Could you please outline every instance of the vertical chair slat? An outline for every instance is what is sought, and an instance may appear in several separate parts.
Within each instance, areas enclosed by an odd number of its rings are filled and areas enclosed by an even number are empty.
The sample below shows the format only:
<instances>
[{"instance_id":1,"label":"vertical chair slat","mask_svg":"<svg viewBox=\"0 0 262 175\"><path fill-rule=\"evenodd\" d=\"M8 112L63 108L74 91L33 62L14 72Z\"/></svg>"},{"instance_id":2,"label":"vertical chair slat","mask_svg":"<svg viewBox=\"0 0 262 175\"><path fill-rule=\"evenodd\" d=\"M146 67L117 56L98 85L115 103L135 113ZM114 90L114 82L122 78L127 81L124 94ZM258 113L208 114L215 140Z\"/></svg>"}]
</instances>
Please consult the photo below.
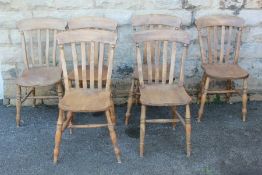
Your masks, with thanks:
<instances>
[{"instance_id":1,"label":"vertical chair slat","mask_svg":"<svg viewBox=\"0 0 262 175\"><path fill-rule=\"evenodd\" d=\"M167 53L168 49L167 51L168 47L168 41L164 41L163 48L163 61L162 65L163 63L162 68L162 84L165 84L166 82L167 67Z\"/></svg>"},{"instance_id":2,"label":"vertical chair slat","mask_svg":"<svg viewBox=\"0 0 262 175\"><path fill-rule=\"evenodd\" d=\"M99 51L99 43L97 42L95 42L95 49L94 54L95 52L95 56L94 61L95 59L94 64L97 65L98 65L98 61Z\"/></svg>"},{"instance_id":3,"label":"vertical chair slat","mask_svg":"<svg viewBox=\"0 0 262 175\"><path fill-rule=\"evenodd\" d=\"M49 55L49 29L46 29L46 48L45 52L46 60L46 65L50 66L49 65L49 57L48 59Z\"/></svg>"},{"instance_id":4,"label":"vertical chair slat","mask_svg":"<svg viewBox=\"0 0 262 175\"><path fill-rule=\"evenodd\" d=\"M222 26L221 38L221 42L220 46L221 44L220 53L220 63L224 62L223 61L224 53L224 49L225 35L225 26Z\"/></svg>"},{"instance_id":5,"label":"vertical chair slat","mask_svg":"<svg viewBox=\"0 0 262 175\"><path fill-rule=\"evenodd\" d=\"M81 42L81 49L82 65L82 77L83 89L87 89L87 84L86 69L86 49L85 42Z\"/></svg>"},{"instance_id":6,"label":"vertical chair slat","mask_svg":"<svg viewBox=\"0 0 262 175\"><path fill-rule=\"evenodd\" d=\"M28 59L26 45L25 37L24 32L21 32L22 47L23 52L24 62L26 66L26 69L29 69Z\"/></svg>"},{"instance_id":7,"label":"vertical chair slat","mask_svg":"<svg viewBox=\"0 0 262 175\"><path fill-rule=\"evenodd\" d=\"M140 50L138 42L136 45L136 55L138 68L139 82L142 87L144 84L143 76L142 69L142 63Z\"/></svg>"},{"instance_id":8,"label":"vertical chair slat","mask_svg":"<svg viewBox=\"0 0 262 175\"><path fill-rule=\"evenodd\" d=\"M147 47L146 45L147 49L147 59L148 73L148 83L152 83L152 69L151 54L151 43L149 42L147 42Z\"/></svg>"},{"instance_id":9,"label":"vertical chair slat","mask_svg":"<svg viewBox=\"0 0 262 175\"><path fill-rule=\"evenodd\" d=\"M99 55L98 70L98 89L102 89L102 83L103 77L102 79L103 69L104 51L104 43L100 43L99 48Z\"/></svg>"},{"instance_id":10,"label":"vertical chair slat","mask_svg":"<svg viewBox=\"0 0 262 175\"><path fill-rule=\"evenodd\" d=\"M230 26L228 32L227 48L226 52L225 61L227 64L229 60L230 51L231 47L232 31L232 26Z\"/></svg>"},{"instance_id":11,"label":"vertical chair slat","mask_svg":"<svg viewBox=\"0 0 262 175\"><path fill-rule=\"evenodd\" d=\"M38 46L38 54L39 64L42 64L42 60L41 55L42 55L41 50L42 46L41 45L41 30L39 30L41 29L37 30L37 34Z\"/></svg>"},{"instance_id":12,"label":"vertical chair slat","mask_svg":"<svg viewBox=\"0 0 262 175\"><path fill-rule=\"evenodd\" d=\"M211 29L213 28L209 27L207 28L208 32L207 41L208 47L208 51L209 63L212 63L213 59L212 58L212 53L211 38Z\"/></svg>"},{"instance_id":13,"label":"vertical chair slat","mask_svg":"<svg viewBox=\"0 0 262 175\"><path fill-rule=\"evenodd\" d=\"M90 89L94 89L94 62L95 52L94 54L95 50L95 43L93 42L91 42L90 53Z\"/></svg>"},{"instance_id":14,"label":"vertical chair slat","mask_svg":"<svg viewBox=\"0 0 262 175\"><path fill-rule=\"evenodd\" d=\"M238 32L237 33L236 47L235 52L234 59L234 63L235 65L238 61L240 48L241 41L242 29L243 28L239 28Z\"/></svg>"},{"instance_id":15,"label":"vertical chair slat","mask_svg":"<svg viewBox=\"0 0 262 175\"><path fill-rule=\"evenodd\" d=\"M32 35L33 31L29 31L28 33L29 35L30 49L31 58L32 64L35 64L34 50L33 45L33 35L32 37L33 33Z\"/></svg>"},{"instance_id":16,"label":"vertical chair slat","mask_svg":"<svg viewBox=\"0 0 262 175\"><path fill-rule=\"evenodd\" d=\"M79 82L78 67L77 54L76 49L76 45L75 43L71 43L72 54L73 58L74 75L75 80L75 84L76 88L79 88Z\"/></svg>"},{"instance_id":17,"label":"vertical chair slat","mask_svg":"<svg viewBox=\"0 0 262 175\"><path fill-rule=\"evenodd\" d=\"M214 28L213 33L214 31L214 62L216 63L218 59L218 51L217 53L218 45L218 35L217 31L218 33L217 26L214 26L213 30Z\"/></svg>"},{"instance_id":18,"label":"vertical chair slat","mask_svg":"<svg viewBox=\"0 0 262 175\"><path fill-rule=\"evenodd\" d=\"M115 45L109 45L109 49L108 62L108 66L107 77L106 86L106 90L110 90L111 86L110 88L111 84L111 78L113 65L113 61L114 51Z\"/></svg>"},{"instance_id":19,"label":"vertical chair slat","mask_svg":"<svg viewBox=\"0 0 262 175\"><path fill-rule=\"evenodd\" d=\"M53 43L53 54L52 52L53 66L57 65L56 64L56 50L57 44L56 40L57 30L54 30Z\"/></svg>"},{"instance_id":20,"label":"vertical chair slat","mask_svg":"<svg viewBox=\"0 0 262 175\"><path fill-rule=\"evenodd\" d=\"M155 41L155 53L156 51L155 56L155 83L159 83L159 77L160 77L159 73L160 59L160 50L159 46L160 42L159 41Z\"/></svg>"},{"instance_id":21,"label":"vertical chair slat","mask_svg":"<svg viewBox=\"0 0 262 175\"><path fill-rule=\"evenodd\" d=\"M206 52L204 48L204 46L203 39L201 35L201 31L200 28L198 32L199 34L198 33L199 42L200 46L201 54L202 63L207 63Z\"/></svg>"},{"instance_id":22,"label":"vertical chair slat","mask_svg":"<svg viewBox=\"0 0 262 175\"><path fill-rule=\"evenodd\" d=\"M65 90L68 91L69 89L69 87L68 74L66 66L66 62L64 54L64 48L61 44L59 47L60 47L60 61L62 66L64 81L65 86Z\"/></svg>"},{"instance_id":23,"label":"vertical chair slat","mask_svg":"<svg viewBox=\"0 0 262 175\"><path fill-rule=\"evenodd\" d=\"M144 46L143 59L143 64L146 64L147 62L147 42L144 42Z\"/></svg>"},{"instance_id":24,"label":"vertical chair slat","mask_svg":"<svg viewBox=\"0 0 262 175\"><path fill-rule=\"evenodd\" d=\"M188 45L184 44L184 47L181 59L180 69L179 84L179 85L183 85L184 83L184 61L186 57L187 53Z\"/></svg>"},{"instance_id":25,"label":"vertical chair slat","mask_svg":"<svg viewBox=\"0 0 262 175\"><path fill-rule=\"evenodd\" d=\"M176 42L173 42L172 47L171 63L170 65L169 80L169 84L172 84L173 83L174 75L175 68L176 58Z\"/></svg>"},{"instance_id":26,"label":"vertical chair slat","mask_svg":"<svg viewBox=\"0 0 262 175\"><path fill-rule=\"evenodd\" d=\"M90 59L91 53L90 55L91 51L91 44L90 43L86 43L87 51L87 59L88 57L87 62L89 66L90 64Z\"/></svg>"}]
</instances>

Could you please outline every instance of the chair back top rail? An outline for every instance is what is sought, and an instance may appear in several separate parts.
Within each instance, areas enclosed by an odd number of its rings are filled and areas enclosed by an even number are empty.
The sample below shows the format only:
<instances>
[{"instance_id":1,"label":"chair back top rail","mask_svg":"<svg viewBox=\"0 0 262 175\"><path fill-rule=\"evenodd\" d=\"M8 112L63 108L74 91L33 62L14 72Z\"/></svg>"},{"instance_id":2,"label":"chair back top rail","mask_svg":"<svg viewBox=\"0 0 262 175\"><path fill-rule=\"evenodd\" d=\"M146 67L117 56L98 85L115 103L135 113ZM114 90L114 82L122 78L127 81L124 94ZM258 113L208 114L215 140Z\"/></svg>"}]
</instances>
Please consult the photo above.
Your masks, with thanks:
<instances>
[{"instance_id":1,"label":"chair back top rail","mask_svg":"<svg viewBox=\"0 0 262 175\"><path fill-rule=\"evenodd\" d=\"M107 71L106 76L107 74L105 90L110 90L112 70L113 59L115 46L117 39L117 34L114 32L97 30L83 29L78 30L73 30L60 33L57 35L57 39L60 49L60 58L62 65L65 87L66 91L69 91L71 89L77 89L81 88L86 89L102 89L102 79L103 71ZM69 84L68 72L70 64L65 61L72 59L73 65L74 77L75 83L74 87ZM95 44L99 45L99 56L96 65L95 62ZM64 51L67 46L71 47L72 54ZM103 62L107 61L107 70L103 70ZM79 83L79 78L81 72L83 85L81 86ZM89 70L87 70L87 63L89 63ZM81 64L81 70L78 69ZM85 49L89 47L91 49ZM81 59L77 58L81 56ZM86 77L89 76L89 79Z\"/></svg>"},{"instance_id":2,"label":"chair back top rail","mask_svg":"<svg viewBox=\"0 0 262 175\"><path fill-rule=\"evenodd\" d=\"M81 17L70 19L68 22L68 27L70 30L79 29L92 28L96 29L100 29L112 31L116 31L117 26L117 22L111 19L102 17L88 16L83 16L85 17Z\"/></svg>"},{"instance_id":3,"label":"chair back top rail","mask_svg":"<svg viewBox=\"0 0 262 175\"><path fill-rule=\"evenodd\" d=\"M179 17L167 15L155 14L148 14L146 15L138 15L133 17L132 20L132 26L134 27L138 27L148 25L161 25L168 26L176 28L180 28L181 24L181 19Z\"/></svg>"},{"instance_id":4,"label":"chair back top rail","mask_svg":"<svg viewBox=\"0 0 262 175\"><path fill-rule=\"evenodd\" d=\"M173 84L175 77L175 68L179 67L179 73L178 84L182 86L184 83L184 61L186 57L189 43L190 43L188 34L184 31L178 30L164 30L160 29L158 30L152 30L137 32L134 33L134 41L136 44L136 58L138 70L139 80L141 86L144 86L145 83L149 84L162 82L160 83L165 84ZM143 64L142 55L144 51L146 51L146 56L147 62ZM176 66L176 58L180 55L181 59L179 60L180 66ZM144 82L144 73L146 73L148 78ZM152 47L156 48L153 53L153 59L152 56Z\"/></svg>"}]
</instances>

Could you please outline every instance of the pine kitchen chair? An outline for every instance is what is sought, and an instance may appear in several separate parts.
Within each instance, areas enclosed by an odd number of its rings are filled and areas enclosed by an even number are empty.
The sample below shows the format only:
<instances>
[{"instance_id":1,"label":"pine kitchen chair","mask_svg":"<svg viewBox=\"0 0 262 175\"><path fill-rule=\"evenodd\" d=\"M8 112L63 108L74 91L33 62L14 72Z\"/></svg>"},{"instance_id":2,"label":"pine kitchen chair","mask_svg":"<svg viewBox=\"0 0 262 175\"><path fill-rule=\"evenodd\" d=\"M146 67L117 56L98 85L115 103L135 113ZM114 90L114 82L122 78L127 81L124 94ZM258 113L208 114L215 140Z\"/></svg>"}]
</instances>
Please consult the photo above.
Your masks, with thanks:
<instances>
[{"instance_id":1,"label":"pine kitchen chair","mask_svg":"<svg viewBox=\"0 0 262 175\"><path fill-rule=\"evenodd\" d=\"M134 33L134 41L136 44L136 58L140 88L140 100L142 105L141 109L140 130L140 156L143 157L144 149L145 125L147 123L174 123L181 122L185 128L186 136L186 148L187 156L190 156L191 152L191 148L190 139L191 135L190 106L191 98L184 89L184 64L187 53L188 46L190 42L188 34L181 30L171 30L165 29L159 30L155 30L143 31ZM168 106L172 108L173 115L173 119L146 119L146 110L147 106ZM185 119L180 115L176 109L177 106L185 106L186 110L185 115ZM144 64L142 55L145 48L147 55L146 59L147 59L146 65ZM153 59L151 56L152 52L151 49L152 45L157 45ZM147 80L144 79L144 74L147 74ZM153 74L153 68L155 68L155 74ZM174 79L177 74L178 79ZM145 72L144 67L147 67Z\"/></svg>"},{"instance_id":2,"label":"pine kitchen chair","mask_svg":"<svg viewBox=\"0 0 262 175\"><path fill-rule=\"evenodd\" d=\"M206 99L207 94L226 94L228 101L231 94L236 93L242 94L242 120L246 122L247 110L247 80L249 75L247 71L242 68L238 65L239 53L240 51L241 37L244 24L244 19L234 16L206 16L200 18L196 20L196 24L198 31L199 39L202 61L202 67L204 71L201 84L200 93L201 99L201 103L198 115L198 120L200 123L204 110L204 106ZM226 89L213 89L209 89L210 80L226 81L227 85ZM232 86L233 80L240 80L243 79L243 89L236 89Z\"/></svg>"},{"instance_id":3,"label":"pine kitchen chair","mask_svg":"<svg viewBox=\"0 0 262 175\"><path fill-rule=\"evenodd\" d=\"M113 62L114 50L117 38L117 34L113 32L98 30L83 29L68 31L58 34L57 38L60 49L60 57L62 65L65 88L65 94L59 103L59 115L57 123L57 127L55 136L54 163L57 162L63 131L67 128L87 128L108 127L117 160L120 164L120 150L118 146L114 126L115 116L111 109L112 109L113 103L111 95L111 78ZM71 118L74 115L67 115L66 119L64 112L70 112L74 113L79 112L105 112L107 123L101 124L70 125ZM75 84L70 85L68 76L70 64L69 63L70 59L73 63L74 76ZM95 74L95 43L99 43L98 71L98 74ZM102 86L103 65L106 61L108 66L107 73L106 85ZM79 82L78 66L81 65L82 81L82 87ZM90 55L86 54L86 45L90 45ZM89 77L87 77L87 62L90 62ZM71 50L72 54L65 52L66 49ZM106 49L109 52L105 52Z\"/></svg>"},{"instance_id":4,"label":"pine kitchen chair","mask_svg":"<svg viewBox=\"0 0 262 175\"><path fill-rule=\"evenodd\" d=\"M33 99L33 106L37 105L36 104L36 99L40 99L57 98L61 99L63 94L61 78L62 69L58 66L56 56L56 36L58 32L65 30L67 22L61 19L53 18L34 18L30 19L25 19L18 22L17 26L21 34L21 38L23 57L25 66L25 70L23 71L21 76L17 78L16 83L17 88L16 101L16 125L19 126L21 118L20 114L21 108L22 103L27 99ZM57 90L58 96L35 96L35 89L38 87L50 86L48 85L57 85ZM22 99L22 88L25 89L30 88L30 90Z\"/></svg>"},{"instance_id":5,"label":"pine kitchen chair","mask_svg":"<svg viewBox=\"0 0 262 175\"><path fill-rule=\"evenodd\" d=\"M142 15L134 16L132 19L132 25L134 33L140 31L150 30L157 29L168 29L179 30L181 26L181 19L175 16L156 14L148 14L146 15ZM133 76L127 104L127 111L125 115L125 123L127 126L131 115L131 111L134 101L137 103L139 100L139 93L140 95L139 88L138 72L137 67L135 67L133 72ZM143 54L143 63L146 64L147 60L147 58L146 60L147 54L146 49L144 49ZM144 80L148 80L147 73L147 66L143 66L144 68L144 73L143 71L144 76ZM154 52L156 48L152 44L151 49L151 54L152 58L154 56ZM161 70L160 72L160 76L155 78L157 78L157 80L155 81L161 80ZM155 73L155 69L153 67L153 74Z\"/></svg>"}]
</instances>

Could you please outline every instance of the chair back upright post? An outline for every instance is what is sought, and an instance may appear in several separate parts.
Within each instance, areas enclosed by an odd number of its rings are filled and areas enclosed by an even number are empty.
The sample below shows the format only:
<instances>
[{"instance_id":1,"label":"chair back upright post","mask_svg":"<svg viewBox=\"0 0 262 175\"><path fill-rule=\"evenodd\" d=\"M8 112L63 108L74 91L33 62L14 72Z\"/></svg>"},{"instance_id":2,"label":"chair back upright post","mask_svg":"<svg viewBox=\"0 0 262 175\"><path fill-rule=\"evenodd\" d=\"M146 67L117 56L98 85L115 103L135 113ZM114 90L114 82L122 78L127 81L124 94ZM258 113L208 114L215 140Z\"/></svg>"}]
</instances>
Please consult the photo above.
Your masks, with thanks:
<instances>
[{"instance_id":1,"label":"chair back upright post","mask_svg":"<svg viewBox=\"0 0 262 175\"><path fill-rule=\"evenodd\" d=\"M60 49L60 57L62 65L63 72L66 92L72 89L81 89L79 88L95 90L96 89L101 90L103 89L102 84L102 79L103 63L107 57L107 62L108 68L107 73L107 77L105 89L109 91L111 82L112 69L114 50L116 43L117 38L117 34L113 32L97 30L83 29L78 30L74 30L65 32L58 34L57 38ZM74 87L69 86L68 70L66 62L66 58L71 57L69 54L65 56L65 47L71 47L73 62L74 77L76 81ZM98 43L100 47L99 51L98 70L98 74L95 74L95 43ZM79 86L79 82L78 65L81 65L82 69L83 81L83 86ZM90 65L89 79L87 79L86 75L86 63L89 59ZM86 45L90 44L90 55L86 55ZM108 48L108 53L104 52L106 47ZM81 55L81 59L78 59L78 55ZM91 86L87 86L87 80L90 85ZM98 79L97 84L95 79Z\"/></svg>"},{"instance_id":2,"label":"chair back upright post","mask_svg":"<svg viewBox=\"0 0 262 175\"><path fill-rule=\"evenodd\" d=\"M21 34L21 41L22 45L24 62L27 69L38 66L57 66L56 53L56 46L57 48L56 39L57 32L64 31L67 24L67 22L61 19L53 18L34 18L32 19L25 19L18 22L17 26Z\"/></svg>"},{"instance_id":3,"label":"chair back upright post","mask_svg":"<svg viewBox=\"0 0 262 175\"><path fill-rule=\"evenodd\" d=\"M176 30L164 29L160 30L155 30L136 32L134 35L134 40L136 44L136 55L140 85L143 87L145 83L143 77L143 70L141 53L146 44L147 59L148 73L148 79L147 84L159 83L166 84L174 84L174 79L176 63L176 59L177 55L181 54L180 64L180 68L178 78L178 84L183 87L184 81L184 62L187 52L188 46L190 42L188 34L185 32L180 30ZM161 45L160 49L162 54L159 55L155 54L153 60L150 59L151 55L151 43L155 43L157 42ZM152 65L156 67L155 77L153 77L152 72ZM162 73L161 71L162 77L159 81L160 70L162 66ZM169 76L167 76L167 71L169 65ZM183 46L181 50L178 50L179 46ZM167 81L166 77L169 77ZM171 52L168 51L171 50Z\"/></svg>"},{"instance_id":4,"label":"chair back upright post","mask_svg":"<svg viewBox=\"0 0 262 175\"><path fill-rule=\"evenodd\" d=\"M199 35L199 40L202 62L202 64L222 64L220 63L229 64L238 64L239 53L241 41L241 37L244 24L245 23L243 19L235 16L206 16L200 18L196 20L196 24L198 31Z\"/></svg>"}]
</instances>

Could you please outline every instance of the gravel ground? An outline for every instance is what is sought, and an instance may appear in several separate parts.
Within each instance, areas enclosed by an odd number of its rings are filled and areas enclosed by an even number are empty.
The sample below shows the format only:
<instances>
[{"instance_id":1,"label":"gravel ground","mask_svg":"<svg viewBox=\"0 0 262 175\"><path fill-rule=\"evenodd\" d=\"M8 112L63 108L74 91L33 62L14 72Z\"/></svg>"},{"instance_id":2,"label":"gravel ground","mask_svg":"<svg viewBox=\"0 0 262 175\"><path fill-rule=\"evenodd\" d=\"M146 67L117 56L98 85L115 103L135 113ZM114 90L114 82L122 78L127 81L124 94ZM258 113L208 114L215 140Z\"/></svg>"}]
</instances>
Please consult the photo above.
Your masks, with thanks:
<instances>
[{"instance_id":1,"label":"gravel ground","mask_svg":"<svg viewBox=\"0 0 262 175\"><path fill-rule=\"evenodd\" d=\"M0 174L4 175L8 174L12 175L17 174L41 174L45 175L54 174L68 175L83 174L150 174L203 175L217 175L221 174L226 175L262 175L262 119L261 115L262 111L262 102L249 102L248 107L248 120L245 124L240 120L241 112L241 103L229 104L207 104L202 123L197 123L196 120L198 105L195 104L191 106L192 120L192 154L190 158L187 158L185 152L185 133L181 124L178 124L174 131L171 124L160 125L152 124L146 126L145 149L144 158L140 158L138 153L139 139L139 121L140 107L136 105L133 109L133 116L128 127L124 126L124 114L126 110L126 106L117 106L117 113L118 119L116 128L118 137L118 142L122 152L122 164L117 164L114 154L108 132L107 128L91 129L82 129L74 130L71 136L67 130L63 135L59 161L57 165L53 165L52 158L56 121L58 110L56 106L39 106L35 108L29 107L24 107L22 111L22 116L23 122L21 128L16 128L15 123L15 107L6 107L0 104L0 115L1 119L0 126ZM91 122L102 122L106 120L102 113L89 114L83 113L76 116L75 123ZM157 116L171 117L171 111L167 108L152 107L148 109L147 116L153 118ZM182 114L184 114L184 108L179 108Z\"/></svg>"}]
</instances>

